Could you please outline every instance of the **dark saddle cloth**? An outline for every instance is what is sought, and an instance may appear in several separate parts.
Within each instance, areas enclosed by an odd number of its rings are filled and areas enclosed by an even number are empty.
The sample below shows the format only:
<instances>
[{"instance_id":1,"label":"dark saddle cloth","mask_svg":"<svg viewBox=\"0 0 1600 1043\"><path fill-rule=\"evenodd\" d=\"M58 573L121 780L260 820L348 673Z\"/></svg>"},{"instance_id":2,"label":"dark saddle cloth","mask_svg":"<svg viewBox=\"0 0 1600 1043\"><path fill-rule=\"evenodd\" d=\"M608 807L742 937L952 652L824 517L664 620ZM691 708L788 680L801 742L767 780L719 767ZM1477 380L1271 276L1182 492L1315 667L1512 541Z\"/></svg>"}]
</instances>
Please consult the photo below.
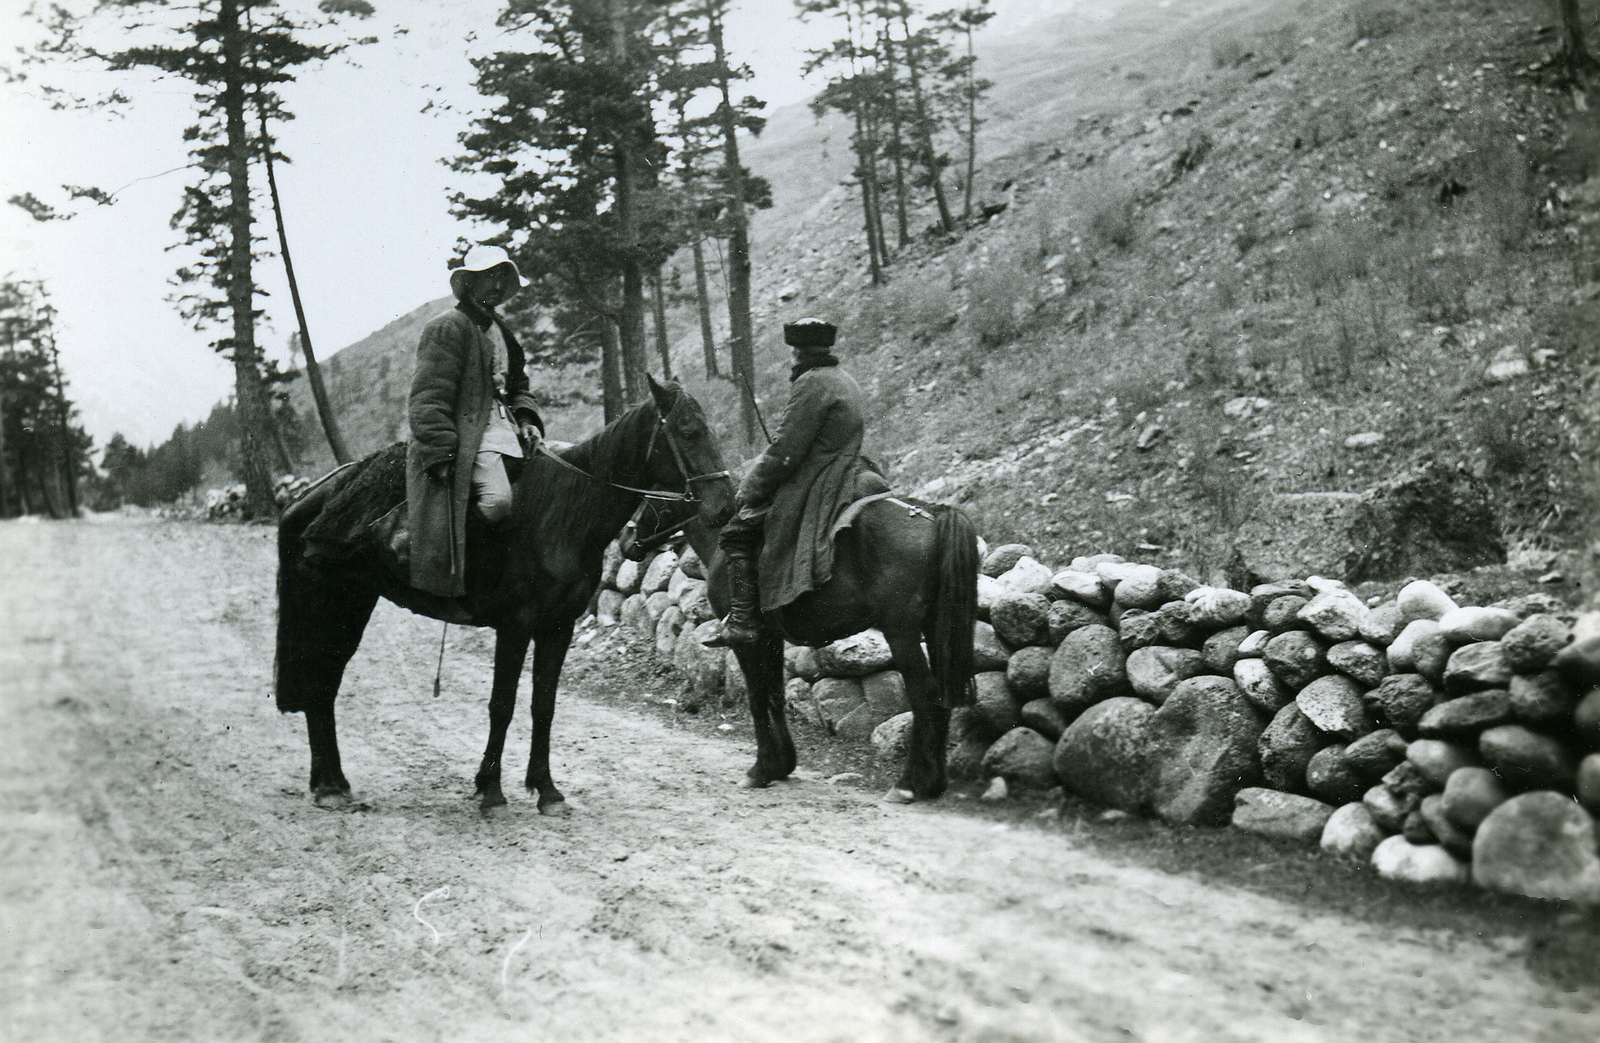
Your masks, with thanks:
<instances>
[{"instance_id":1,"label":"dark saddle cloth","mask_svg":"<svg viewBox=\"0 0 1600 1043\"><path fill-rule=\"evenodd\" d=\"M352 465L354 473L344 479L330 495L304 533L307 555L338 559L347 557L362 549L384 549L397 557L403 573L409 561L406 501L406 442L397 442ZM322 481L328 481L338 476L337 470Z\"/></svg>"},{"instance_id":2,"label":"dark saddle cloth","mask_svg":"<svg viewBox=\"0 0 1600 1043\"><path fill-rule=\"evenodd\" d=\"M406 442L389 446L356 463L340 468L312 485L293 506L317 512L304 531L304 556L310 563L352 568L378 584L385 597L401 606L429 617L459 624L489 625L477 617L465 599L447 598L410 586L409 528L406 495ZM469 588L495 574L491 561L474 567L474 557L485 549L475 545L472 520L469 516L468 548ZM321 504L312 501L321 489Z\"/></svg>"}]
</instances>

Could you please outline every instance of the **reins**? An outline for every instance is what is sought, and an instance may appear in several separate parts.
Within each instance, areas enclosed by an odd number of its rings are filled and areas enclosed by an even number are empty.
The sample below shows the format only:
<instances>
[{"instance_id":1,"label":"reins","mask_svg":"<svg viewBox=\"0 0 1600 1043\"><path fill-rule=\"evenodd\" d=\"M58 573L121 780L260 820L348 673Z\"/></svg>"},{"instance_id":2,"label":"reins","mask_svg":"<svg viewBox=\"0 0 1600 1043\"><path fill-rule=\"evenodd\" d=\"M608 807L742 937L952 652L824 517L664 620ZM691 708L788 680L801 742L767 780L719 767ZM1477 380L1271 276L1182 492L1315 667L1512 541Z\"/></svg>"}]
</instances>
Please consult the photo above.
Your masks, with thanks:
<instances>
[{"instance_id":1,"label":"reins","mask_svg":"<svg viewBox=\"0 0 1600 1043\"><path fill-rule=\"evenodd\" d=\"M688 468L681 449L668 428L668 420L677 407L676 401L665 416L659 416L645 453L646 461L653 452L657 436L666 429L666 440L679 472L684 475L685 489L681 492L641 488L616 482L591 474L557 454L542 442L537 447L539 453L564 468L589 480L651 499L678 502L699 502L699 498L693 493L693 483L711 479L731 477L731 471L724 470L689 476Z\"/></svg>"}]
</instances>

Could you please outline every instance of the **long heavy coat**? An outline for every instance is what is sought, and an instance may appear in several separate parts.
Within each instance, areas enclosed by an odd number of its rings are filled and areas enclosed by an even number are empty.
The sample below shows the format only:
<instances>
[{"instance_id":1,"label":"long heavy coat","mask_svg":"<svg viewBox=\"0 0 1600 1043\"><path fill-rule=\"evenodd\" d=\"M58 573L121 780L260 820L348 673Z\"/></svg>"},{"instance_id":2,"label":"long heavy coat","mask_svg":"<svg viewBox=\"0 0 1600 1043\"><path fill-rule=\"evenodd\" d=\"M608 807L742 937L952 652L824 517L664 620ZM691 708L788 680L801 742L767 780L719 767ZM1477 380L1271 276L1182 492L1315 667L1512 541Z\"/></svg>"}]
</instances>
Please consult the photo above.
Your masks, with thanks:
<instances>
[{"instance_id":1,"label":"long heavy coat","mask_svg":"<svg viewBox=\"0 0 1600 1043\"><path fill-rule=\"evenodd\" d=\"M464 595L465 522L471 498L471 471L495 401L494 345L486 331L491 320L469 304L461 304L428 322L419 340L409 402L410 441L407 453L407 489L411 585L424 591L448 597ZM506 375L504 398L514 417L527 416L539 423L537 411L520 358L513 358ZM446 483L428 478L425 469L439 460L452 462Z\"/></svg>"},{"instance_id":2,"label":"long heavy coat","mask_svg":"<svg viewBox=\"0 0 1600 1043\"><path fill-rule=\"evenodd\" d=\"M806 370L793 380L777 435L740 484L738 503L754 507L769 504L759 565L761 610L772 611L826 582L831 576L833 553L833 525L850 502L863 495L888 490L881 477L864 464L860 455L864 432L863 396L855 380L833 364Z\"/></svg>"}]
</instances>

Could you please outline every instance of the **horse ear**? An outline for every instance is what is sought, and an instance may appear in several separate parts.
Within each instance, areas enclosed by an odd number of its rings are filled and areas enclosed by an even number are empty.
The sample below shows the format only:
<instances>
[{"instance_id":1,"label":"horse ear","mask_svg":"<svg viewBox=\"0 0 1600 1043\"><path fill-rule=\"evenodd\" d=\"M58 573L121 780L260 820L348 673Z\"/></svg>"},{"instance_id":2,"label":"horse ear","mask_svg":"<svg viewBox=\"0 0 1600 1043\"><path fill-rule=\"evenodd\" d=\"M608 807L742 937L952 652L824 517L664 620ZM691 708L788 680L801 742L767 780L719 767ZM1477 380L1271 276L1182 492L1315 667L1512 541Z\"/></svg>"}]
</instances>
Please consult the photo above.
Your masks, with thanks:
<instances>
[{"instance_id":1,"label":"horse ear","mask_svg":"<svg viewBox=\"0 0 1600 1043\"><path fill-rule=\"evenodd\" d=\"M647 373L647 380L658 410L663 416L670 412L675 402L675 396L672 389L662 386L651 374Z\"/></svg>"}]
</instances>

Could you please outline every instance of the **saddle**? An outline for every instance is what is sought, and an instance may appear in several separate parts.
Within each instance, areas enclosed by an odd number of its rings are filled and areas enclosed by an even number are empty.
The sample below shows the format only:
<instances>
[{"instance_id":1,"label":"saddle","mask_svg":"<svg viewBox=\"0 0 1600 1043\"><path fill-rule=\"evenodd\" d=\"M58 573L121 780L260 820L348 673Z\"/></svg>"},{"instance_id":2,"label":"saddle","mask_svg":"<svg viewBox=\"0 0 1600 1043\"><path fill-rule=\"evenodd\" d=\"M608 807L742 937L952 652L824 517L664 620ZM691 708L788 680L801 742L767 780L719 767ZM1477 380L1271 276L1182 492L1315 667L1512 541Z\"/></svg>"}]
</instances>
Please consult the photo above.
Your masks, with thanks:
<instances>
[{"instance_id":1,"label":"saddle","mask_svg":"<svg viewBox=\"0 0 1600 1043\"><path fill-rule=\"evenodd\" d=\"M361 550L377 548L386 551L402 577L409 573L409 535L406 499L406 443L397 442L352 465L356 472L332 492L304 533L307 556L338 560L347 558ZM335 471L321 481L328 481L340 472Z\"/></svg>"},{"instance_id":2,"label":"saddle","mask_svg":"<svg viewBox=\"0 0 1600 1043\"><path fill-rule=\"evenodd\" d=\"M356 563L381 585L384 596L398 605L430 617L464 625L480 625L465 601L420 590L410 585L409 516L406 494L406 443L400 441L356 463L343 466L312 485L296 503L302 503L324 484L345 477L328 495L303 533L305 560L320 565ZM469 511L468 570L473 570L474 524ZM469 589L475 579L469 571Z\"/></svg>"},{"instance_id":3,"label":"saddle","mask_svg":"<svg viewBox=\"0 0 1600 1043\"><path fill-rule=\"evenodd\" d=\"M876 502L885 501L902 508L909 514L931 520L934 516L924 503L901 498L889 491L881 491L857 498L848 505L831 527L830 538L835 537L842 531L852 526L865 508Z\"/></svg>"}]
</instances>

